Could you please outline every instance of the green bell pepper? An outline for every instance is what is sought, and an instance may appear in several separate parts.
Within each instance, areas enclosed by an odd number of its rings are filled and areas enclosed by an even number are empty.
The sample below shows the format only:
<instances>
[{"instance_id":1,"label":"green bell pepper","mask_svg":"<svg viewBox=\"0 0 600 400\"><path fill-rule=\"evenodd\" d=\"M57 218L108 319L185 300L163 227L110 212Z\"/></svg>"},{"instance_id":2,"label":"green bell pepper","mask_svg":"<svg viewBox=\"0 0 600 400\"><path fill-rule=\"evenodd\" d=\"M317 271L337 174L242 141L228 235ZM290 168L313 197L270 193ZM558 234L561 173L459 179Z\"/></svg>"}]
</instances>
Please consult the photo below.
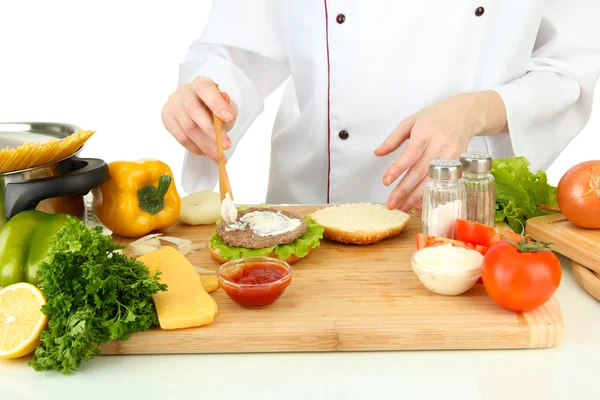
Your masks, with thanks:
<instances>
[{"instance_id":1,"label":"green bell pepper","mask_svg":"<svg viewBox=\"0 0 600 400\"><path fill-rule=\"evenodd\" d=\"M4 179L0 177L0 228L4 226L4 225L7 221L5 217L5 184Z\"/></svg>"},{"instance_id":2,"label":"green bell pepper","mask_svg":"<svg viewBox=\"0 0 600 400\"><path fill-rule=\"evenodd\" d=\"M24 211L11 218L0 230L0 286L4 287L19 282L26 282L36 285L38 284L37 271L44 260L54 235L60 230L71 216L67 214L48 214L38 211Z\"/></svg>"}]
</instances>

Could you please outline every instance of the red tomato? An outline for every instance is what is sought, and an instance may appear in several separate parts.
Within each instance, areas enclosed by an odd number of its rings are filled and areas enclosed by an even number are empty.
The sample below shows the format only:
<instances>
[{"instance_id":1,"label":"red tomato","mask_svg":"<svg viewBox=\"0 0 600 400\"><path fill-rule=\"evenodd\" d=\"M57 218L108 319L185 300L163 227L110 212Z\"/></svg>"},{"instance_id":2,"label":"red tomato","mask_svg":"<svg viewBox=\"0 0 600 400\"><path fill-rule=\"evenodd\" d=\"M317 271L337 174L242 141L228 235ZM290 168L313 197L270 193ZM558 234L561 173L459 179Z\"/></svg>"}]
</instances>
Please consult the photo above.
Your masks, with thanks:
<instances>
[{"instance_id":1,"label":"red tomato","mask_svg":"<svg viewBox=\"0 0 600 400\"><path fill-rule=\"evenodd\" d=\"M423 234L417 234L416 237L416 246L418 250L423 248L426 247L427 241L427 235Z\"/></svg>"},{"instance_id":2,"label":"red tomato","mask_svg":"<svg viewBox=\"0 0 600 400\"><path fill-rule=\"evenodd\" d=\"M466 248L478 251L483 255L485 255L487 248L483 246L476 245L457 240L434 236L428 236L424 234L417 234L416 241L417 249L442 245L447 244L452 244L453 246Z\"/></svg>"},{"instance_id":3,"label":"red tomato","mask_svg":"<svg viewBox=\"0 0 600 400\"><path fill-rule=\"evenodd\" d=\"M482 268L483 284L488 294L497 304L506 309L517 312L529 311L542 305L548 301L556 291L561 281L562 271L560 263L555 254L551 251L529 252L522 252L504 239L490 248L484 257Z\"/></svg>"},{"instance_id":4,"label":"red tomato","mask_svg":"<svg viewBox=\"0 0 600 400\"><path fill-rule=\"evenodd\" d=\"M476 245L484 246L488 248L500 241L506 239L501 235L503 235L518 243L520 240L520 235L511 231L506 230L499 228L486 225L477 222L461 219L456 219L455 229L456 235L458 240Z\"/></svg>"},{"instance_id":5,"label":"red tomato","mask_svg":"<svg viewBox=\"0 0 600 400\"><path fill-rule=\"evenodd\" d=\"M589 228L596 229L600 228L600 160L596 161L589 161L578 164L573 167L566 172L561 179L557 187L557 196L558 204L562 214L570 221L574 224L584 228Z\"/></svg>"}]
</instances>

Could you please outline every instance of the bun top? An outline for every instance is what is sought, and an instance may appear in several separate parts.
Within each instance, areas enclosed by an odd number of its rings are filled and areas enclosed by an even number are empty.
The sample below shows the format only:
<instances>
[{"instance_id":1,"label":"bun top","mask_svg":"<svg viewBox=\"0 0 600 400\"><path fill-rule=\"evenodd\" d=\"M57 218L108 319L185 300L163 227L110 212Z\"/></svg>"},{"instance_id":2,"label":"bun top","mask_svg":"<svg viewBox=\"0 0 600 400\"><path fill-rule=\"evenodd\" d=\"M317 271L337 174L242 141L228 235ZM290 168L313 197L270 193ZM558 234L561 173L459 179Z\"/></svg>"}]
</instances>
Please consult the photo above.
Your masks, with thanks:
<instances>
[{"instance_id":1,"label":"bun top","mask_svg":"<svg viewBox=\"0 0 600 400\"><path fill-rule=\"evenodd\" d=\"M402 230L410 219L410 215L399 210L388 210L386 206L381 204L363 203L353 203L323 208L312 213L311 216L317 223L327 228L348 233L358 233L372 235L383 234L392 230L397 231Z\"/></svg>"}]
</instances>

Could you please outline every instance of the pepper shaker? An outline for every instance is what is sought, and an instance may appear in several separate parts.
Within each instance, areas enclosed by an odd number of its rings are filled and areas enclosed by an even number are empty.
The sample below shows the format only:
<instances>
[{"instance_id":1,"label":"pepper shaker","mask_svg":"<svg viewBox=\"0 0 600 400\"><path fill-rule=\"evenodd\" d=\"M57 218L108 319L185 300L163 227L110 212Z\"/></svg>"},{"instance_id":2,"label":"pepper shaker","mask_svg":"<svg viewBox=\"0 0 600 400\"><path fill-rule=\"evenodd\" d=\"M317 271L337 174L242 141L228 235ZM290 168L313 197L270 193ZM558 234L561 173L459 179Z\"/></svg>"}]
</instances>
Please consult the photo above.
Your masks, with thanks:
<instances>
[{"instance_id":1,"label":"pepper shaker","mask_svg":"<svg viewBox=\"0 0 600 400\"><path fill-rule=\"evenodd\" d=\"M477 152L473 151L464 153L460 155L460 161L463 167L463 172L462 176L466 187L467 207L467 212L466 219L490 226L494 226L496 204L495 193L495 179L491 173L492 165L492 156L484 152Z\"/></svg>"},{"instance_id":2,"label":"pepper shaker","mask_svg":"<svg viewBox=\"0 0 600 400\"><path fill-rule=\"evenodd\" d=\"M462 172L462 165L460 161L456 160L437 159L430 162L429 167L429 180L425 186L423 197L422 220L422 227L423 233L429 236L436 236L455 239L455 223L457 218L465 218L466 214L466 191L464 182L461 178Z\"/></svg>"}]
</instances>

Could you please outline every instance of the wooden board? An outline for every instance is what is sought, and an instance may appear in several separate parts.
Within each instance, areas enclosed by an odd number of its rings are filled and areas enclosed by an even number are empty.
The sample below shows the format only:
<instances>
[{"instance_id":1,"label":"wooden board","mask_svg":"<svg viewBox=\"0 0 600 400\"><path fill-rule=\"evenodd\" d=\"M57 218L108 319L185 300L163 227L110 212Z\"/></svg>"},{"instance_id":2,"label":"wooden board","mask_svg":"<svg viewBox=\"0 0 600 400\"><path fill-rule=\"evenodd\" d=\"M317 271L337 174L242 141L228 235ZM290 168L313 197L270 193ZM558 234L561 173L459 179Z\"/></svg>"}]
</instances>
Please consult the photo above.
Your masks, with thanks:
<instances>
[{"instance_id":1,"label":"wooden board","mask_svg":"<svg viewBox=\"0 0 600 400\"><path fill-rule=\"evenodd\" d=\"M540 217L532 218L527 221L526 232L534 240L552 243L551 248L561 254L596 272L600 273L600 229L585 229L576 226L569 221L561 214L553 214Z\"/></svg>"},{"instance_id":2,"label":"wooden board","mask_svg":"<svg viewBox=\"0 0 600 400\"><path fill-rule=\"evenodd\" d=\"M572 261L572 270L575 277L577 281L591 296L600 301L600 274L596 272L591 270L575 261Z\"/></svg>"},{"instance_id":3,"label":"wooden board","mask_svg":"<svg viewBox=\"0 0 600 400\"><path fill-rule=\"evenodd\" d=\"M415 249L415 234L421 231L420 216L414 214L405 230L398 236L370 246L351 246L325 241L306 258L294 264L293 282L278 301L266 309L254 310L243 309L231 301L221 289L213 293L220 309L214 323L204 327L169 331L157 329L134 334L128 341L114 341L102 347L102 354L224 353L407 350L440 349L495 349L552 347L562 342L564 327L562 311L555 297L540 308L523 314L510 312L499 307L488 297L483 286L479 284L462 296L450 297L435 294L427 290L412 271L410 259ZM207 241L215 226L186 227L178 225L167 230L166 234ZM192 264L217 271L219 265L205 250L189 255ZM280 207L305 214L315 209L308 207Z\"/></svg>"}]
</instances>

